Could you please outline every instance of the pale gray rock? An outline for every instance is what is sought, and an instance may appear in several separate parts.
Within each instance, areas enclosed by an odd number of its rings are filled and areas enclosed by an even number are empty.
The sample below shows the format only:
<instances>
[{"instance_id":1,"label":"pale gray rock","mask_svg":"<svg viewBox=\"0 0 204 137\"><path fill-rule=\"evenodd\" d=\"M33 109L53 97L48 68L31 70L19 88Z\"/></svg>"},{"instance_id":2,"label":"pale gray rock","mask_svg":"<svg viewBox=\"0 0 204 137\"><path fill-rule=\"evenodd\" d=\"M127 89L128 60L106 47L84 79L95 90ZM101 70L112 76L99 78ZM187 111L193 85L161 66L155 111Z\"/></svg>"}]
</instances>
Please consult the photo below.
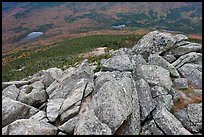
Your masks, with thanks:
<instances>
[{"instance_id":1,"label":"pale gray rock","mask_svg":"<svg viewBox=\"0 0 204 137\"><path fill-rule=\"evenodd\" d=\"M151 88L151 94L153 98L154 98L161 95L167 95L168 93L168 91L162 87L158 86L154 86L152 87Z\"/></svg>"},{"instance_id":2,"label":"pale gray rock","mask_svg":"<svg viewBox=\"0 0 204 137\"><path fill-rule=\"evenodd\" d=\"M51 84L49 85L50 86L46 88L46 91L48 95L52 94L59 86L60 82L56 80Z\"/></svg>"},{"instance_id":3,"label":"pale gray rock","mask_svg":"<svg viewBox=\"0 0 204 137\"><path fill-rule=\"evenodd\" d=\"M80 117L76 116L72 118L57 128L59 128L59 130L60 130L67 133L68 134L73 134L74 132L74 130L77 124L78 124L79 118Z\"/></svg>"},{"instance_id":4,"label":"pale gray rock","mask_svg":"<svg viewBox=\"0 0 204 137\"><path fill-rule=\"evenodd\" d=\"M14 100L17 100L17 98L19 94L20 90L13 84L14 85L11 85L5 88L2 92L2 96L4 96L10 98Z\"/></svg>"},{"instance_id":5,"label":"pale gray rock","mask_svg":"<svg viewBox=\"0 0 204 137\"><path fill-rule=\"evenodd\" d=\"M65 99L58 98L60 99L48 99L47 108L46 110L47 114L47 118L48 118L50 122L54 122L58 116L60 112L61 105L62 105Z\"/></svg>"},{"instance_id":6,"label":"pale gray rock","mask_svg":"<svg viewBox=\"0 0 204 137\"><path fill-rule=\"evenodd\" d=\"M176 61L172 63L173 66L178 69L179 68L185 64L185 63L189 63L202 64L202 54L201 53L191 52L190 53L183 55L176 60Z\"/></svg>"},{"instance_id":7,"label":"pale gray rock","mask_svg":"<svg viewBox=\"0 0 204 137\"><path fill-rule=\"evenodd\" d=\"M176 47L177 48L173 48L169 50L167 50L169 51L164 54L170 54L176 57L178 57L191 52L200 52L201 50L202 45L197 43L189 43L189 44Z\"/></svg>"},{"instance_id":8,"label":"pale gray rock","mask_svg":"<svg viewBox=\"0 0 204 137\"><path fill-rule=\"evenodd\" d=\"M190 104L187 106L187 110L188 116L191 122L193 122L193 123L197 128L198 126L198 131L199 131L201 130L202 132L202 102L198 104Z\"/></svg>"},{"instance_id":9,"label":"pale gray rock","mask_svg":"<svg viewBox=\"0 0 204 137\"><path fill-rule=\"evenodd\" d=\"M88 109L90 110L85 111L81 117L80 116L79 121L74 132L74 135L112 135L111 129L105 124L100 121L96 116L93 109Z\"/></svg>"},{"instance_id":10,"label":"pale gray rock","mask_svg":"<svg viewBox=\"0 0 204 137\"><path fill-rule=\"evenodd\" d=\"M46 73L48 74L45 74L39 77L40 81L42 81L43 85L44 85L45 89L51 85L55 80L50 73Z\"/></svg>"},{"instance_id":11,"label":"pale gray rock","mask_svg":"<svg viewBox=\"0 0 204 137\"><path fill-rule=\"evenodd\" d=\"M74 91L70 93L67 97L62 105L60 112L61 111L62 112L68 109L76 103L81 100L82 100L83 94L85 90L87 83L86 79L80 79L82 80L75 84L78 85L72 90Z\"/></svg>"},{"instance_id":12,"label":"pale gray rock","mask_svg":"<svg viewBox=\"0 0 204 137\"><path fill-rule=\"evenodd\" d=\"M37 120L38 121L46 122L50 121L47 119L46 112L42 111L39 111L39 112L29 118L32 119Z\"/></svg>"},{"instance_id":13,"label":"pale gray rock","mask_svg":"<svg viewBox=\"0 0 204 137\"><path fill-rule=\"evenodd\" d=\"M172 55L166 55L162 56L164 59L170 63L174 62L176 59L176 57Z\"/></svg>"},{"instance_id":14,"label":"pale gray rock","mask_svg":"<svg viewBox=\"0 0 204 137\"><path fill-rule=\"evenodd\" d=\"M134 86L133 85L133 80L130 72L124 72L115 71L111 72L107 72L101 73L101 75L96 78L96 86L94 94L92 98L92 102L94 111L96 116L98 117L100 121L106 124L111 128L113 133L117 130L117 129L123 122L123 121L127 119L127 116L131 114L132 110L132 97L131 97L133 90Z\"/></svg>"},{"instance_id":15,"label":"pale gray rock","mask_svg":"<svg viewBox=\"0 0 204 137\"><path fill-rule=\"evenodd\" d=\"M6 88L7 86L15 84L14 85L18 88L24 85L28 85L29 83L29 81L11 81L9 82L2 82L2 90Z\"/></svg>"},{"instance_id":16,"label":"pale gray rock","mask_svg":"<svg viewBox=\"0 0 204 137\"><path fill-rule=\"evenodd\" d=\"M22 93L28 94L32 91L33 87L30 85L24 85L19 88L20 91L20 95Z\"/></svg>"},{"instance_id":17,"label":"pale gray rock","mask_svg":"<svg viewBox=\"0 0 204 137\"><path fill-rule=\"evenodd\" d=\"M77 115L79 111L80 107L81 106L73 106L73 107L63 112L60 116L60 121L63 123L67 121Z\"/></svg>"},{"instance_id":18,"label":"pale gray rock","mask_svg":"<svg viewBox=\"0 0 204 137\"><path fill-rule=\"evenodd\" d=\"M155 122L153 121L155 120L152 120L147 122L142 126L140 135L165 135L157 126Z\"/></svg>"},{"instance_id":19,"label":"pale gray rock","mask_svg":"<svg viewBox=\"0 0 204 137\"><path fill-rule=\"evenodd\" d=\"M139 135L139 133L141 129L140 113L140 108L138 94L136 88L134 88L132 95L132 105L133 109L131 115L129 116L128 117L126 121L127 121L127 123L124 127L124 131L123 134L126 135ZM134 83L134 87L136 87L135 82Z\"/></svg>"},{"instance_id":20,"label":"pale gray rock","mask_svg":"<svg viewBox=\"0 0 204 137\"><path fill-rule=\"evenodd\" d=\"M182 34L175 34L177 35L173 36L175 39L177 43L185 40L188 40L188 37Z\"/></svg>"},{"instance_id":21,"label":"pale gray rock","mask_svg":"<svg viewBox=\"0 0 204 137\"><path fill-rule=\"evenodd\" d=\"M141 121L144 121L146 118L155 107L154 101L151 94L150 88L148 84L144 79L139 79L141 80L137 80L136 83L136 88L138 92L138 95L140 107L141 113L140 117Z\"/></svg>"},{"instance_id":22,"label":"pale gray rock","mask_svg":"<svg viewBox=\"0 0 204 137\"><path fill-rule=\"evenodd\" d=\"M132 56L131 62L133 66L133 68L136 68L141 65L147 65L147 63L145 59L143 58L141 54L136 55L136 54Z\"/></svg>"},{"instance_id":23,"label":"pale gray rock","mask_svg":"<svg viewBox=\"0 0 204 137\"><path fill-rule=\"evenodd\" d=\"M18 101L15 101L9 98L2 96L2 127L3 127L18 119L27 118L29 118L38 112L39 110L33 107L27 105Z\"/></svg>"},{"instance_id":24,"label":"pale gray rock","mask_svg":"<svg viewBox=\"0 0 204 137\"><path fill-rule=\"evenodd\" d=\"M84 60L81 64L76 70L75 72L70 75L69 73L68 75L63 77L63 79L61 79L50 87L46 90L49 96L49 98L55 99L58 98L62 98L66 99L70 93L71 96L72 92L75 92L76 88L83 90L80 92L84 92L85 92L85 96L86 96L92 92L94 84L93 82L94 76L94 74L89 65L87 60ZM85 91L84 91L84 87L83 89L85 83L87 83L87 85ZM84 80L83 85L81 81L83 81L82 79L86 79Z\"/></svg>"},{"instance_id":25,"label":"pale gray rock","mask_svg":"<svg viewBox=\"0 0 204 137\"><path fill-rule=\"evenodd\" d=\"M185 128L191 132L199 132L200 127L195 125L189 118L187 111L187 108L182 108L184 109L181 109L174 113L174 115L182 124Z\"/></svg>"},{"instance_id":26,"label":"pale gray rock","mask_svg":"<svg viewBox=\"0 0 204 137\"><path fill-rule=\"evenodd\" d=\"M167 70L160 66L154 65L141 65L139 68L138 66L137 75L139 78L143 78L146 82L147 81L150 86L160 86L169 91L171 89L172 85L172 83L169 72Z\"/></svg>"},{"instance_id":27,"label":"pale gray rock","mask_svg":"<svg viewBox=\"0 0 204 137\"><path fill-rule=\"evenodd\" d=\"M192 135L189 131L185 129L179 120L165 108L163 107L164 108L156 109L153 113L153 117L155 122L162 131L167 135Z\"/></svg>"},{"instance_id":28,"label":"pale gray rock","mask_svg":"<svg viewBox=\"0 0 204 137\"><path fill-rule=\"evenodd\" d=\"M133 67L129 58L127 54L125 54L125 52L120 51L120 54L116 53L115 55L108 59L103 63L101 64L102 68L102 71L117 71L115 70L122 71L130 71L134 68Z\"/></svg>"},{"instance_id":29,"label":"pale gray rock","mask_svg":"<svg viewBox=\"0 0 204 137\"><path fill-rule=\"evenodd\" d=\"M18 98L19 101L32 106L36 107L41 105L45 102L47 101L48 97L48 96L45 90L41 89L42 90L36 89L31 89L33 90L29 93L28 94L24 93L20 93L19 97Z\"/></svg>"},{"instance_id":30,"label":"pale gray rock","mask_svg":"<svg viewBox=\"0 0 204 137\"><path fill-rule=\"evenodd\" d=\"M156 104L160 107L165 107L169 112L172 108L173 106L173 100L171 95L169 94L168 95L164 95L156 96L158 97L154 98L155 104Z\"/></svg>"},{"instance_id":31,"label":"pale gray rock","mask_svg":"<svg viewBox=\"0 0 204 137\"><path fill-rule=\"evenodd\" d=\"M15 121L8 125L7 130L7 135L56 135L57 133L57 127L56 127L51 124L40 121L39 121L32 119L19 119Z\"/></svg>"},{"instance_id":32,"label":"pale gray rock","mask_svg":"<svg viewBox=\"0 0 204 137\"><path fill-rule=\"evenodd\" d=\"M61 69L57 68L51 68L47 69L44 73L50 73L51 75L54 79L58 79L62 77L63 75L63 71Z\"/></svg>"},{"instance_id":33,"label":"pale gray rock","mask_svg":"<svg viewBox=\"0 0 204 137\"><path fill-rule=\"evenodd\" d=\"M178 72L174 66L167 61L157 54L151 54L148 58L148 63L151 65L157 65L162 67L169 71L170 75L173 77L179 77L180 76Z\"/></svg>"},{"instance_id":34,"label":"pale gray rock","mask_svg":"<svg viewBox=\"0 0 204 137\"><path fill-rule=\"evenodd\" d=\"M176 41L172 34L163 32L155 31L151 31L153 32L150 32L141 38L133 48L133 50L137 53L139 53L145 58L149 56L149 54L159 53L159 54L171 48L176 42Z\"/></svg>"},{"instance_id":35,"label":"pale gray rock","mask_svg":"<svg viewBox=\"0 0 204 137\"><path fill-rule=\"evenodd\" d=\"M187 89L188 87L188 82L186 78L175 78L173 81L173 86L178 89Z\"/></svg>"},{"instance_id":36,"label":"pale gray rock","mask_svg":"<svg viewBox=\"0 0 204 137\"><path fill-rule=\"evenodd\" d=\"M202 72L201 72L192 64L188 64L188 63L182 66L182 67L178 69L182 76L188 80L188 83L193 85L198 88L202 88Z\"/></svg>"},{"instance_id":37,"label":"pale gray rock","mask_svg":"<svg viewBox=\"0 0 204 137\"><path fill-rule=\"evenodd\" d=\"M41 81L37 81L33 83L29 86L31 86L35 89L42 90L44 89L44 86L42 82Z\"/></svg>"}]
</instances>

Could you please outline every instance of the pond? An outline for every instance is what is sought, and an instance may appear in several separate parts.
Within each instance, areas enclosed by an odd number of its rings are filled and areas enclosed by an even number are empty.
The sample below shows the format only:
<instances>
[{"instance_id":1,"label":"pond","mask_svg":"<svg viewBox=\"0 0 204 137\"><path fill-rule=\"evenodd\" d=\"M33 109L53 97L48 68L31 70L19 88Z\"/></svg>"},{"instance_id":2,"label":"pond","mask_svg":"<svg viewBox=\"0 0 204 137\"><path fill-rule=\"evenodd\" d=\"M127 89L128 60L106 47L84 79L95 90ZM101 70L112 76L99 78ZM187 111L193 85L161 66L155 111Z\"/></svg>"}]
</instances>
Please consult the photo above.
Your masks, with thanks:
<instances>
[{"instance_id":1,"label":"pond","mask_svg":"<svg viewBox=\"0 0 204 137\"><path fill-rule=\"evenodd\" d=\"M116 25L112 26L112 27L117 29L126 27L126 25L124 24L120 25Z\"/></svg>"},{"instance_id":2,"label":"pond","mask_svg":"<svg viewBox=\"0 0 204 137\"><path fill-rule=\"evenodd\" d=\"M42 32L33 32L29 34L23 39L21 40L23 41L28 41L33 39L39 37L45 33Z\"/></svg>"}]
</instances>

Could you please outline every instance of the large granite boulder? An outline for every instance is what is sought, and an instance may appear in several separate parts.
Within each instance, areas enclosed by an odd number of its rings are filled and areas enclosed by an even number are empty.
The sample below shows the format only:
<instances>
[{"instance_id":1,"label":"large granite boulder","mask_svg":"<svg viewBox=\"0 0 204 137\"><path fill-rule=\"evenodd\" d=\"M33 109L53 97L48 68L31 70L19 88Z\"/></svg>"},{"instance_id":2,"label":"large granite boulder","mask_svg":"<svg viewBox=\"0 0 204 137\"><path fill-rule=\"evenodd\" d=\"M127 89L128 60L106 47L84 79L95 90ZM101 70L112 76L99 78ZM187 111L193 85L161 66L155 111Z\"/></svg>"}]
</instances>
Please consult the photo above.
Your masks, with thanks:
<instances>
[{"instance_id":1,"label":"large granite boulder","mask_svg":"<svg viewBox=\"0 0 204 137\"><path fill-rule=\"evenodd\" d=\"M13 122L7 126L2 129L3 130L4 130L5 135L56 135L57 133L57 127L56 127L51 124L40 121L39 121L32 119L21 119L17 120Z\"/></svg>"},{"instance_id":2,"label":"large granite boulder","mask_svg":"<svg viewBox=\"0 0 204 137\"><path fill-rule=\"evenodd\" d=\"M60 130L67 133L67 134L71 134L70 135L74 134L74 131L77 124L78 124L79 118L80 117L76 116L72 118L63 124L58 127L59 129Z\"/></svg>"},{"instance_id":3,"label":"large granite boulder","mask_svg":"<svg viewBox=\"0 0 204 137\"><path fill-rule=\"evenodd\" d=\"M185 128L192 132L196 133L201 132L202 128L202 103L198 104L190 104L185 108L181 109L174 113L174 114L176 117L182 124Z\"/></svg>"},{"instance_id":4,"label":"large granite boulder","mask_svg":"<svg viewBox=\"0 0 204 137\"><path fill-rule=\"evenodd\" d=\"M153 117L155 122L158 126L165 134L170 135L191 135L191 133L187 130L186 130L178 119L165 108L163 107L159 109L154 110Z\"/></svg>"},{"instance_id":5,"label":"large granite boulder","mask_svg":"<svg viewBox=\"0 0 204 137\"><path fill-rule=\"evenodd\" d=\"M14 83L13 85L11 85L5 88L2 92L2 96L4 96L10 98L14 100L17 100L17 98L19 95L20 91L15 85Z\"/></svg>"},{"instance_id":6,"label":"large granite boulder","mask_svg":"<svg viewBox=\"0 0 204 137\"><path fill-rule=\"evenodd\" d=\"M130 72L124 72L114 71L112 72L105 72L100 74L96 79L96 86L95 91L93 97L93 107L95 114L99 119L102 122L106 124L112 129L112 133L114 133L117 129L127 118L132 112L133 107L132 106L132 93L134 90L133 80Z\"/></svg>"},{"instance_id":7,"label":"large granite boulder","mask_svg":"<svg viewBox=\"0 0 204 137\"><path fill-rule=\"evenodd\" d=\"M124 51L119 51L121 52L116 52L114 56L113 56L109 59L107 59L104 63L103 61L101 65L102 67L102 71L118 71L116 70L121 71L132 71L133 67L130 60L128 56Z\"/></svg>"},{"instance_id":8,"label":"large granite boulder","mask_svg":"<svg viewBox=\"0 0 204 137\"><path fill-rule=\"evenodd\" d=\"M176 41L172 34L163 32L155 31L151 32L150 32L142 37L133 48L133 49L135 52L140 54L143 55L144 58L148 57L150 53L151 54L157 53L159 54L171 48L176 42Z\"/></svg>"},{"instance_id":9,"label":"large granite boulder","mask_svg":"<svg viewBox=\"0 0 204 137\"><path fill-rule=\"evenodd\" d=\"M162 67L169 71L170 75L173 77L179 77L180 76L178 72L174 66L167 61L157 54L151 54L148 58L148 63L152 65L157 65Z\"/></svg>"},{"instance_id":10,"label":"large granite boulder","mask_svg":"<svg viewBox=\"0 0 204 137\"><path fill-rule=\"evenodd\" d=\"M170 90L172 86L172 83L169 72L167 70L160 66L154 65L141 65L141 66L136 69L138 69L137 72L137 77L143 78L150 86L160 86L168 90Z\"/></svg>"},{"instance_id":11,"label":"large granite boulder","mask_svg":"<svg viewBox=\"0 0 204 137\"><path fill-rule=\"evenodd\" d=\"M202 88L202 72L197 69L196 66L192 65L194 64L187 64L189 63L185 64L181 67L178 69L182 76L188 80L188 83L198 88Z\"/></svg>"},{"instance_id":12,"label":"large granite boulder","mask_svg":"<svg viewBox=\"0 0 204 137\"><path fill-rule=\"evenodd\" d=\"M80 66L79 66L75 72L70 75L68 75L59 80L59 82L55 82L55 84L53 85L49 85L53 87L48 87L46 91L47 91L48 94L50 99L63 98L65 99L69 97L67 96L71 94L77 90L81 89L81 92L86 92L84 93L85 95L83 96L86 96L92 92L94 84L93 82L94 76L94 74L89 65L87 60L84 60ZM85 89L83 88L86 87ZM83 79L85 80L82 80ZM84 86L85 85L87 86ZM76 89L77 88L79 89Z\"/></svg>"},{"instance_id":13,"label":"large granite boulder","mask_svg":"<svg viewBox=\"0 0 204 137\"><path fill-rule=\"evenodd\" d=\"M38 112L39 110L33 107L27 105L18 101L15 101L9 98L2 96L2 127L3 127L18 119L27 118L29 118Z\"/></svg>"},{"instance_id":14,"label":"large granite boulder","mask_svg":"<svg viewBox=\"0 0 204 137\"><path fill-rule=\"evenodd\" d=\"M110 128L105 124L100 121L95 114L93 109L92 109L85 111L83 115L79 118L79 121L74 132L75 135L111 135L112 133Z\"/></svg>"}]
</instances>

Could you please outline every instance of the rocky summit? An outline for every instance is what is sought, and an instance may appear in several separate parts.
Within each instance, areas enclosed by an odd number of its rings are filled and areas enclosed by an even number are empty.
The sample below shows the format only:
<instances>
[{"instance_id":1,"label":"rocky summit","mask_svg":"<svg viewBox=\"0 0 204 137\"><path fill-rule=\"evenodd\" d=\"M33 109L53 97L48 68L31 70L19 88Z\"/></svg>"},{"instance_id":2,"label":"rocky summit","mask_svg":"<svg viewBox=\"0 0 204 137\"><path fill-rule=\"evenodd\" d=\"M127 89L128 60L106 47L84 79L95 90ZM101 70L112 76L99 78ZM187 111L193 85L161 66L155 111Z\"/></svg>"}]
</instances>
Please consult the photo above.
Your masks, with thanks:
<instances>
[{"instance_id":1,"label":"rocky summit","mask_svg":"<svg viewBox=\"0 0 204 137\"><path fill-rule=\"evenodd\" d=\"M64 71L58 68L51 68L47 70L43 70L20 81L2 82L2 134L5 135L202 135L202 45L188 41L188 37L182 34L173 34L156 31L144 35L133 48L122 48L114 52L111 58L101 60L101 71L94 73L92 64L85 60L76 67L71 67Z\"/></svg>"}]
</instances>

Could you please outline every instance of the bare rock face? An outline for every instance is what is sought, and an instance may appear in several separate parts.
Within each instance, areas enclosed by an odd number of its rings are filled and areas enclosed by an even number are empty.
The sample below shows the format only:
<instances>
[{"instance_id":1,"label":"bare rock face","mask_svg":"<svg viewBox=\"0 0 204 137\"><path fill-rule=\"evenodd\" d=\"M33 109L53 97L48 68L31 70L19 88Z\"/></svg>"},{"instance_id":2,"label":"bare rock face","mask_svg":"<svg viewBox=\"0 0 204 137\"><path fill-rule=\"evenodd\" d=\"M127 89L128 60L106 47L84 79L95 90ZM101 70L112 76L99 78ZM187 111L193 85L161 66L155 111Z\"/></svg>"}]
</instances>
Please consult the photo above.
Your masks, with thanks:
<instances>
[{"instance_id":1,"label":"bare rock face","mask_svg":"<svg viewBox=\"0 0 204 137\"><path fill-rule=\"evenodd\" d=\"M187 37L182 34L173 35L165 32L153 31L142 37L132 49L128 48L121 48L118 50L108 52L112 57L108 59L101 59L100 64L102 69L98 72L94 74L93 69L93 64L89 64L87 59L77 66L68 68L64 71L58 68L50 68L39 72L20 81L2 82L2 135L193 135L202 135L202 61L201 44L189 42Z\"/></svg>"}]
</instances>

